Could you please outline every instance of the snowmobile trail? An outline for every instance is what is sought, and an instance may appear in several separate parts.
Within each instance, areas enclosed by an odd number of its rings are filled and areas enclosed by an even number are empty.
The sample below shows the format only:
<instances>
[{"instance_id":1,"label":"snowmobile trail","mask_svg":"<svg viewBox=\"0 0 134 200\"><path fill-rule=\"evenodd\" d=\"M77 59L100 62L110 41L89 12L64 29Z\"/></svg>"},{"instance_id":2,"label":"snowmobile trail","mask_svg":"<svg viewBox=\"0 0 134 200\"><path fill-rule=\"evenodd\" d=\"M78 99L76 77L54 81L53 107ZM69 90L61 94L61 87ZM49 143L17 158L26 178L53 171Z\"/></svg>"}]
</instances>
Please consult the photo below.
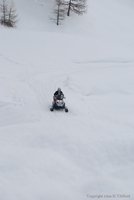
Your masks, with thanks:
<instances>
[{"instance_id":1,"label":"snowmobile trail","mask_svg":"<svg viewBox=\"0 0 134 200\"><path fill-rule=\"evenodd\" d=\"M50 95L51 94L52 95L50 88L51 87L50 83L47 87L47 82L52 81L48 78L49 76L50 75L45 76L45 72L44 75L40 74L36 75L32 78L31 77L31 81L29 81L29 83L30 87L34 94L35 98L41 107L42 108L42 112L45 113L46 113L47 117L49 115L48 113L50 105L51 105L50 101L52 98L52 96L50 100ZM50 92L50 94L48 93Z\"/></svg>"},{"instance_id":2,"label":"snowmobile trail","mask_svg":"<svg viewBox=\"0 0 134 200\"><path fill-rule=\"evenodd\" d=\"M33 94L34 98L34 99L31 100L36 103L36 107L41 108L37 111L42 112L43 116L45 113L45 117L49 117L48 116L52 117L56 116L58 117L58 115L56 115L56 111L55 114L50 113L50 108L52 103L53 95L54 92L56 87L55 88L56 82L54 80L54 75L50 77L49 73L45 74L45 71L42 75L42 73L37 74L32 76L28 82L30 88ZM32 109L36 109L34 104L33 106L34 108ZM57 75L56 78L57 80ZM59 79L59 76L58 77Z\"/></svg>"}]
</instances>

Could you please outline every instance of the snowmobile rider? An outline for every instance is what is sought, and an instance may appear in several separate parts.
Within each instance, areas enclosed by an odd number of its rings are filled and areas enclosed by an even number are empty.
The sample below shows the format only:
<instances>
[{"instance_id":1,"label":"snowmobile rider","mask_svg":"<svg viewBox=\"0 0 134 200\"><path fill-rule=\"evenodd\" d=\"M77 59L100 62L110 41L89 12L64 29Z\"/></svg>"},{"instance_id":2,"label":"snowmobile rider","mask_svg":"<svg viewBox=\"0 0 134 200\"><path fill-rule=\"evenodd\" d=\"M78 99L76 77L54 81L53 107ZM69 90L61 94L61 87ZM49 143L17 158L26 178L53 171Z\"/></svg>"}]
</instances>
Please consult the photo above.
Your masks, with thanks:
<instances>
[{"instance_id":1,"label":"snowmobile rider","mask_svg":"<svg viewBox=\"0 0 134 200\"><path fill-rule=\"evenodd\" d=\"M54 102L57 98L58 97L59 97L63 99L64 97L63 91L62 93L60 86L54 94Z\"/></svg>"},{"instance_id":2,"label":"snowmobile rider","mask_svg":"<svg viewBox=\"0 0 134 200\"><path fill-rule=\"evenodd\" d=\"M51 106L50 111L53 111L55 109L65 109L65 112L68 112L68 109L65 105L65 101L64 103L63 98L65 98L63 92L62 93L61 88L58 88L56 92L55 92L53 97L52 108Z\"/></svg>"}]
</instances>

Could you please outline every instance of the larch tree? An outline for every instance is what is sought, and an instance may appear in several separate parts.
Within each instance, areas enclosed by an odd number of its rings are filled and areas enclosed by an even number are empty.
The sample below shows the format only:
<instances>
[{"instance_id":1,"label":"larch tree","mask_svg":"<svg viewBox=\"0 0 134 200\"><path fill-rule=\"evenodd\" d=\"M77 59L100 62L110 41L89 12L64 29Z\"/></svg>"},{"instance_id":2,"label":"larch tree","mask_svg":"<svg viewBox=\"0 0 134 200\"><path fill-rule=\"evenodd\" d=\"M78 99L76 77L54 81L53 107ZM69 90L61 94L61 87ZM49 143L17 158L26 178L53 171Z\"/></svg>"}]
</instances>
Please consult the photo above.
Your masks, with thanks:
<instances>
[{"instance_id":1,"label":"larch tree","mask_svg":"<svg viewBox=\"0 0 134 200\"><path fill-rule=\"evenodd\" d=\"M68 6L68 10L67 8L68 12L67 10L67 16L70 16L70 11L72 11L79 15L81 15L85 13L87 9L87 7L86 0L69 0L68 4L67 2Z\"/></svg>"},{"instance_id":2,"label":"larch tree","mask_svg":"<svg viewBox=\"0 0 134 200\"><path fill-rule=\"evenodd\" d=\"M13 1L10 2L10 3L6 0L1 0L0 5L0 23L5 26L12 27L14 27L16 24L18 20L17 19L18 15L16 13L15 5Z\"/></svg>"},{"instance_id":3,"label":"larch tree","mask_svg":"<svg viewBox=\"0 0 134 200\"><path fill-rule=\"evenodd\" d=\"M8 14L8 26L10 27L14 27L16 24L18 20L17 18L18 16L16 13L15 5L13 1L11 1Z\"/></svg>"},{"instance_id":4,"label":"larch tree","mask_svg":"<svg viewBox=\"0 0 134 200\"><path fill-rule=\"evenodd\" d=\"M1 0L0 3L0 22L2 25L6 25L8 20L8 2L7 4L6 0Z\"/></svg>"},{"instance_id":5,"label":"larch tree","mask_svg":"<svg viewBox=\"0 0 134 200\"><path fill-rule=\"evenodd\" d=\"M62 0L55 0L55 8L53 9L53 13L55 16L56 17L52 18L54 22L55 21L57 25L61 24L61 20L62 22L65 18L66 13L66 9L65 5L66 5L64 1Z\"/></svg>"}]
</instances>

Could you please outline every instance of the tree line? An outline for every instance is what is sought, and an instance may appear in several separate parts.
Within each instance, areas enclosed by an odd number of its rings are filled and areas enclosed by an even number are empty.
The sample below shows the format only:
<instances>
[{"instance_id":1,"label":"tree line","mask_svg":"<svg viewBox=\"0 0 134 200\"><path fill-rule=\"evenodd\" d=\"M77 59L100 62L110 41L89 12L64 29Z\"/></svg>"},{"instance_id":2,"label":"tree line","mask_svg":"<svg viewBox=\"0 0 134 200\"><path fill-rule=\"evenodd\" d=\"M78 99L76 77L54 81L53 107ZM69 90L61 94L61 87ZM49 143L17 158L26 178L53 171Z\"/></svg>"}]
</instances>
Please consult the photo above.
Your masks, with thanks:
<instances>
[{"instance_id":1,"label":"tree line","mask_svg":"<svg viewBox=\"0 0 134 200\"><path fill-rule=\"evenodd\" d=\"M55 0L55 5L53 9L53 15L54 15L52 19L56 22L57 25L61 24L61 23L65 18L65 16L70 16L70 12L73 12L79 15L81 15L85 13L87 9L86 0ZM18 20L17 18L18 16L16 13L15 5L13 1L11 0L0 0L0 24L5 25L3 26L13 27L15 26Z\"/></svg>"},{"instance_id":2,"label":"tree line","mask_svg":"<svg viewBox=\"0 0 134 200\"><path fill-rule=\"evenodd\" d=\"M55 0L55 6L53 10L53 13L55 17L52 19L55 21L57 25L61 24L61 23L65 18L66 14L69 18L71 11L79 15L83 15L87 10L87 7L86 0L65 0L67 1L63 0Z\"/></svg>"}]
</instances>

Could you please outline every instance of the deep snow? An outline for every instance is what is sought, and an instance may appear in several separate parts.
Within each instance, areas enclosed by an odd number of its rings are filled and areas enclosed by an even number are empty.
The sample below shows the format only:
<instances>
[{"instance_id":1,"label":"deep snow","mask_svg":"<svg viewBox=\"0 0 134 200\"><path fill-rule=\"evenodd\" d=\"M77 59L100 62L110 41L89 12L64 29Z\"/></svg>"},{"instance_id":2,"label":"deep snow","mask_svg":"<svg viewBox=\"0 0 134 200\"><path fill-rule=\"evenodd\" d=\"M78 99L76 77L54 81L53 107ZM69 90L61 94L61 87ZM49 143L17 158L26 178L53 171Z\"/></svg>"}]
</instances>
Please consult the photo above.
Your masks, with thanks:
<instances>
[{"instance_id":1,"label":"deep snow","mask_svg":"<svg viewBox=\"0 0 134 200\"><path fill-rule=\"evenodd\" d=\"M134 114L134 27L133 23L134 15L134 0L88 0L88 12L82 16L78 16L72 13L70 17L62 25L57 27L50 19L51 15L50 11L53 6L53 0L39 0L34 1L30 0L15 0L15 4L20 18L16 29L11 29L0 26L0 124L0 200L22 200L26 199L31 200L64 200L76 200L92 199L111 200L115 199L132 200L134 199ZM70 112L58 111L50 112L53 94L58 87L61 87L66 97L65 101Z\"/></svg>"}]
</instances>

